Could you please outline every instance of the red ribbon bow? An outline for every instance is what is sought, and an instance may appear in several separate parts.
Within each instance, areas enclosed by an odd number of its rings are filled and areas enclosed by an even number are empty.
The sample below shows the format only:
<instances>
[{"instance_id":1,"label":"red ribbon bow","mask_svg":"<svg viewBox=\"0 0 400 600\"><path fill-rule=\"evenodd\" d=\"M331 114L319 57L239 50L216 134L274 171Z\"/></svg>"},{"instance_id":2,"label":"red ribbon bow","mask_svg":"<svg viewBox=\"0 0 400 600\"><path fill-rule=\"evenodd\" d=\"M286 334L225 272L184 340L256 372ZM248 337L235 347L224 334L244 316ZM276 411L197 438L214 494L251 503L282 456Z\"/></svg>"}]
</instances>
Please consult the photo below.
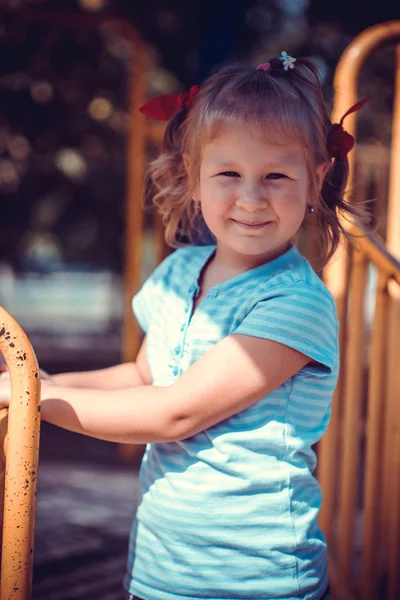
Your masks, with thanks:
<instances>
[{"instance_id":1,"label":"red ribbon bow","mask_svg":"<svg viewBox=\"0 0 400 600\"><path fill-rule=\"evenodd\" d=\"M178 95L168 94L162 94L150 100L138 109L145 115L158 120L168 121L181 106L187 110L191 107L200 87L199 85L193 85L188 92L183 92Z\"/></svg>"},{"instance_id":2,"label":"red ribbon bow","mask_svg":"<svg viewBox=\"0 0 400 600\"><path fill-rule=\"evenodd\" d=\"M343 122L346 116L360 109L369 101L371 97L367 97L358 102L349 109L342 117L339 123L333 124L330 132L327 138L327 144L330 157L337 159L344 159L354 146L354 137L343 128Z\"/></svg>"}]
</instances>

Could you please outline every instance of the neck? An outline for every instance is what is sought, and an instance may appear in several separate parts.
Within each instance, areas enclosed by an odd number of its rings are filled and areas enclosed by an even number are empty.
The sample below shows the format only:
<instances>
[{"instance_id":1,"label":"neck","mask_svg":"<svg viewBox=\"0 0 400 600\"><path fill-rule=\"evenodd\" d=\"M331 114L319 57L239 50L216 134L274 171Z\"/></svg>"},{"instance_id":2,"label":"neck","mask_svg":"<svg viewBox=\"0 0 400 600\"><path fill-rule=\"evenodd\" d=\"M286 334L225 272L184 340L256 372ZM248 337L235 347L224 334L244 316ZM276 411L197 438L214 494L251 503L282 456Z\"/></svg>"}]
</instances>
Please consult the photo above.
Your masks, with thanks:
<instances>
[{"instance_id":1,"label":"neck","mask_svg":"<svg viewBox=\"0 0 400 600\"><path fill-rule=\"evenodd\" d=\"M216 253L213 259L214 269L223 270L224 274L237 274L257 267L267 263L277 258L293 246L290 242L288 242L275 250L259 255L245 255L234 252L220 244L217 243Z\"/></svg>"}]
</instances>

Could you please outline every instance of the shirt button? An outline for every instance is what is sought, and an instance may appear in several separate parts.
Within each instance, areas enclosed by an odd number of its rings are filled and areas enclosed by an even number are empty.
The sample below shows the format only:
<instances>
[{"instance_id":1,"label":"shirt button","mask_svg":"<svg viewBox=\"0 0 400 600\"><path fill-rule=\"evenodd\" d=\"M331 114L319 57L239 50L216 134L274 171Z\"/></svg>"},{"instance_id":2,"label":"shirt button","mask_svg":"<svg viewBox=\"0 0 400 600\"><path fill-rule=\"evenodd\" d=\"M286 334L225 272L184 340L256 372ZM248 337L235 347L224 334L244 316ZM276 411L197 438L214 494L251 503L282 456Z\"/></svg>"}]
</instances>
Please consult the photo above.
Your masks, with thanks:
<instances>
[{"instance_id":1,"label":"shirt button","mask_svg":"<svg viewBox=\"0 0 400 600\"><path fill-rule=\"evenodd\" d=\"M187 305L184 310L185 313L188 313L189 312L189 308Z\"/></svg>"},{"instance_id":2,"label":"shirt button","mask_svg":"<svg viewBox=\"0 0 400 600\"><path fill-rule=\"evenodd\" d=\"M174 366L173 368L173 372L172 370L174 376L176 376L178 373L178 367Z\"/></svg>"},{"instance_id":3,"label":"shirt button","mask_svg":"<svg viewBox=\"0 0 400 600\"><path fill-rule=\"evenodd\" d=\"M180 328L180 330L182 333L185 329L185 325L183 323Z\"/></svg>"},{"instance_id":4,"label":"shirt button","mask_svg":"<svg viewBox=\"0 0 400 600\"><path fill-rule=\"evenodd\" d=\"M176 355L179 355L181 348L179 345L175 347L174 351Z\"/></svg>"}]
</instances>

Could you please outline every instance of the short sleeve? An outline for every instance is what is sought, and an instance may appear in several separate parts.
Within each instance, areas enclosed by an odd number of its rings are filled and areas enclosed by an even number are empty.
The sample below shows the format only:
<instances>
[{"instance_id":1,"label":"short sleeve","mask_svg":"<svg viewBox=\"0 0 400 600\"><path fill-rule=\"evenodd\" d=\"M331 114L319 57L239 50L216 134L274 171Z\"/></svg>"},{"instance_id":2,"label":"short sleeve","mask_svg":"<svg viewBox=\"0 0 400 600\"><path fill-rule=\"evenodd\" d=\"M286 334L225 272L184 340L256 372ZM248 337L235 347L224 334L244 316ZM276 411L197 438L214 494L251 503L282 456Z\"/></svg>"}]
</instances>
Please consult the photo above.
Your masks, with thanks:
<instances>
[{"instance_id":1,"label":"short sleeve","mask_svg":"<svg viewBox=\"0 0 400 600\"><path fill-rule=\"evenodd\" d=\"M132 300L132 309L141 329L147 333L155 307L162 292L163 287L167 282L168 276L172 267L172 264L175 258L176 251L174 251L163 260L154 270L144 283L140 289L135 295Z\"/></svg>"},{"instance_id":2,"label":"short sleeve","mask_svg":"<svg viewBox=\"0 0 400 600\"><path fill-rule=\"evenodd\" d=\"M322 365L324 372L330 374L336 370L338 361L338 326L335 305L329 291L307 283L303 281L298 281L266 292L260 300L255 302L253 306L233 333L241 334L263 338L278 342L299 351Z\"/></svg>"}]
</instances>

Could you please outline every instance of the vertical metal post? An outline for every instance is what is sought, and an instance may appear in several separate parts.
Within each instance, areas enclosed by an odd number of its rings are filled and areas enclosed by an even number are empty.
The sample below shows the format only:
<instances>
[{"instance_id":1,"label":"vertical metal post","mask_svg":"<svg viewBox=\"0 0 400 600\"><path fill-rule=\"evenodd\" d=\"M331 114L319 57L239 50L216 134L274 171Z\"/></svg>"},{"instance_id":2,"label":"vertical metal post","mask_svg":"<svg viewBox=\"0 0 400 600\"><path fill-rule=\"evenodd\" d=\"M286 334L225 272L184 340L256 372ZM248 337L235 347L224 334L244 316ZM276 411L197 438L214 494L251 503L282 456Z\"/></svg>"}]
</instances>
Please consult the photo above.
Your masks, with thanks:
<instances>
[{"instance_id":1,"label":"vertical metal post","mask_svg":"<svg viewBox=\"0 0 400 600\"><path fill-rule=\"evenodd\" d=\"M0 350L7 364L11 377L12 395L9 409L7 439L5 446L6 460L2 549L1 562L1 574L0 597L5 600L30 600L31 595L35 515L40 424L40 380L38 366L34 352L27 337L19 325L5 310L0 307Z\"/></svg>"}]
</instances>

